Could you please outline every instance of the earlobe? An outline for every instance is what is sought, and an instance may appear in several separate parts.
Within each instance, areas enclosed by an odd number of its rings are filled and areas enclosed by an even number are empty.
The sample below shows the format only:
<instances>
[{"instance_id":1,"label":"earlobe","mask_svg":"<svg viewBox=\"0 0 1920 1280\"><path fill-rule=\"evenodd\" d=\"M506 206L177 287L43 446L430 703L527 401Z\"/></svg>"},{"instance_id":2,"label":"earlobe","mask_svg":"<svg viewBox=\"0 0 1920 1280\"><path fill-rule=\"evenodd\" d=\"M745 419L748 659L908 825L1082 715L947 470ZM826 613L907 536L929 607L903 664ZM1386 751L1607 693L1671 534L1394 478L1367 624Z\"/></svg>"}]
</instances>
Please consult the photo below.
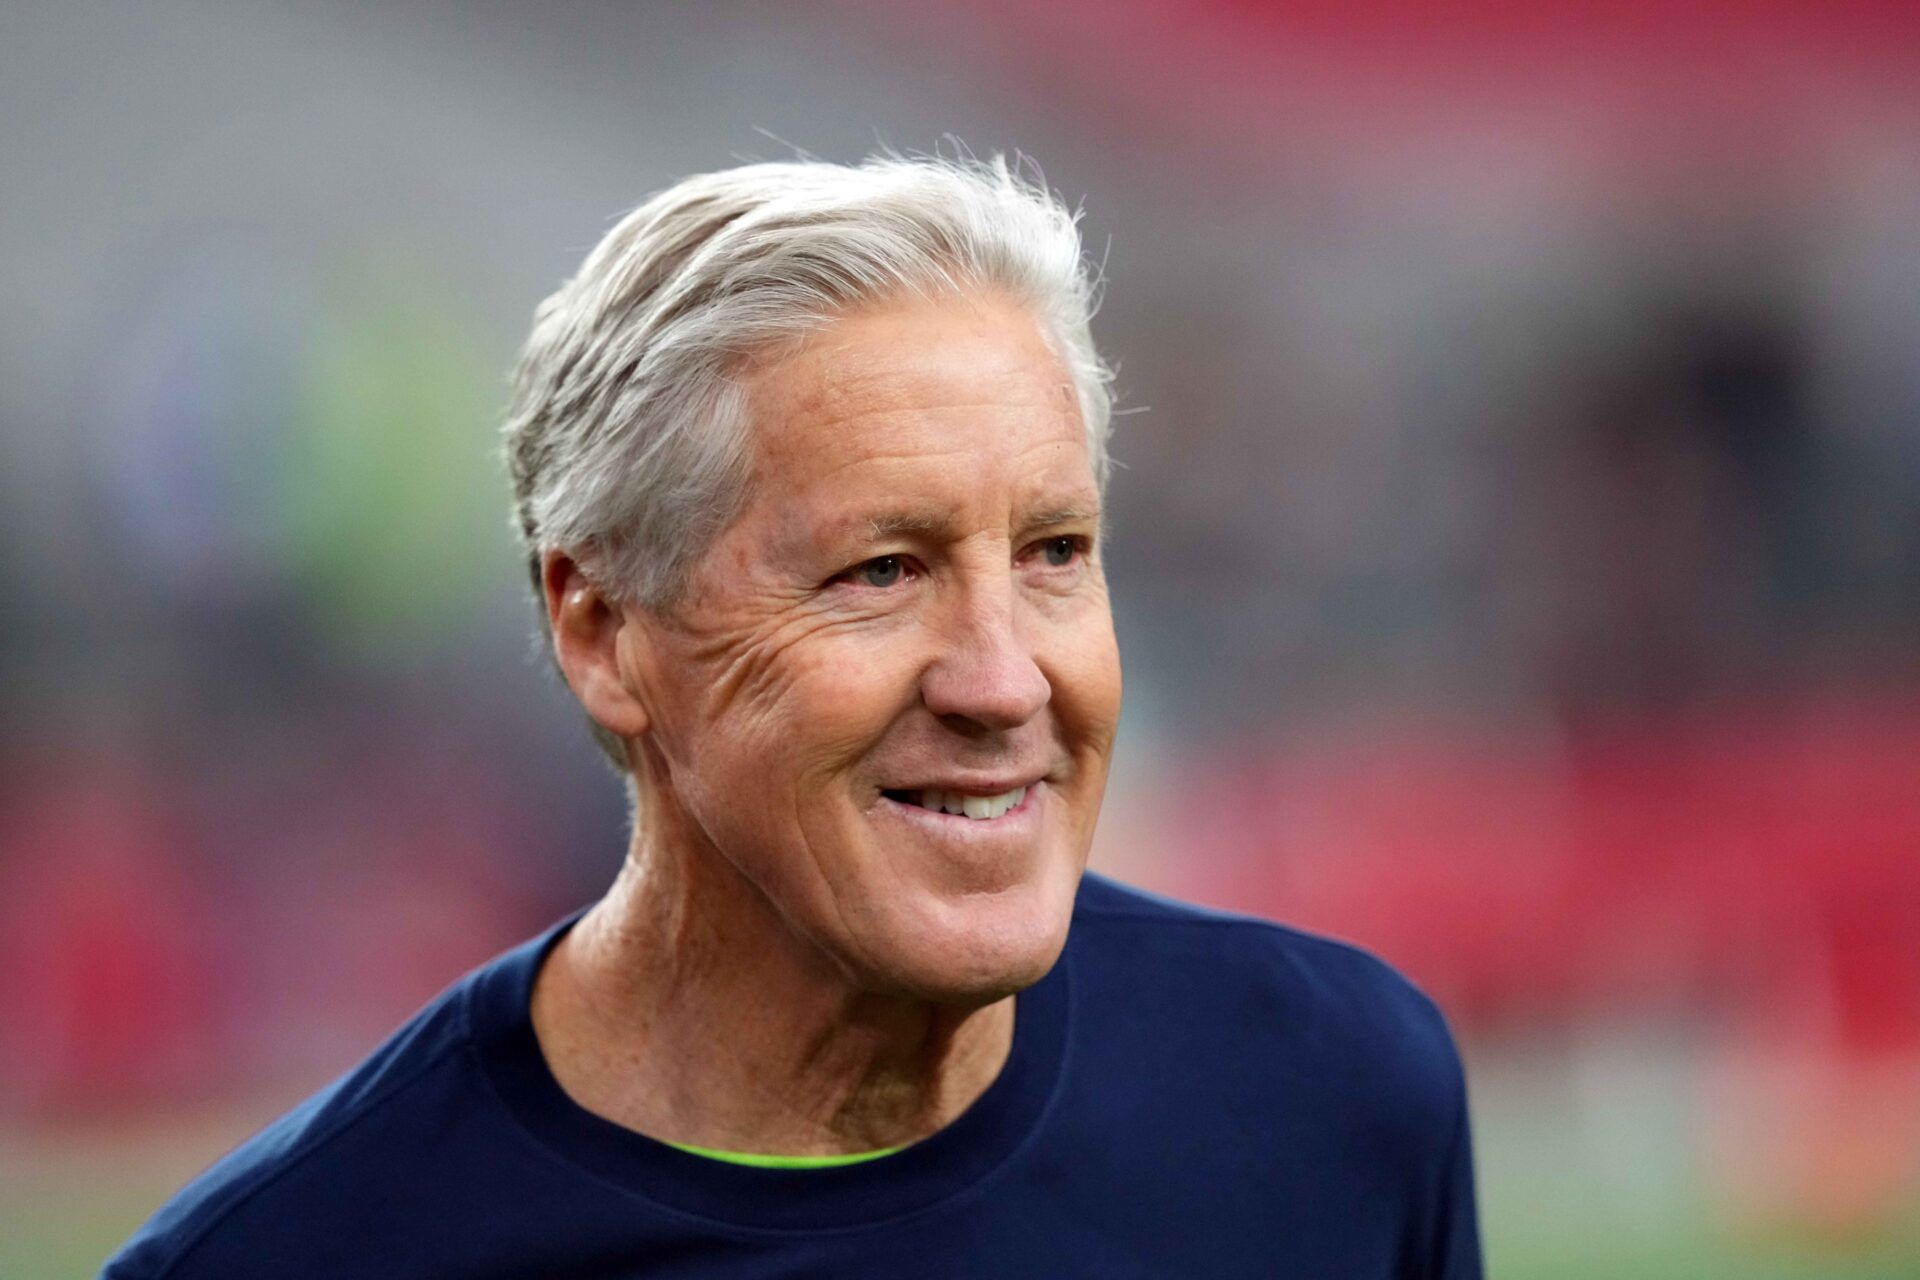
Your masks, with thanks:
<instances>
[{"instance_id":1,"label":"earlobe","mask_svg":"<svg viewBox=\"0 0 1920 1280\"><path fill-rule=\"evenodd\" d=\"M639 690L628 680L621 653L623 638L630 644L638 637L626 634L638 625L621 603L607 596L568 554L550 549L541 554L541 583L556 660L568 684L592 720L620 738L632 738L646 731L651 723Z\"/></svg>"}]
</instances>

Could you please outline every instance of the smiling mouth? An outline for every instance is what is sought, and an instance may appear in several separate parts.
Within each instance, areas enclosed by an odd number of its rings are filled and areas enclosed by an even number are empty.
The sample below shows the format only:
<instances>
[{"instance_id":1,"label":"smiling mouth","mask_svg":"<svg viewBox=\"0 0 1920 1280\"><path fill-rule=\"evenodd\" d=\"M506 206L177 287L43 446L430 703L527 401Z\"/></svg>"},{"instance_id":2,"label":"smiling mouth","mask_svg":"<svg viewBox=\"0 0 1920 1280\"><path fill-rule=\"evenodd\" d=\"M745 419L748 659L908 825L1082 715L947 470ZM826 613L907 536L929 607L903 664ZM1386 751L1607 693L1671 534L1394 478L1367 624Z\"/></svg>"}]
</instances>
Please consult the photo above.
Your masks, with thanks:
<instances>
[{"instance_id":1,"label":"smiling mouth","mask_svg":"<svg viewBox=\"0 0 1920 1280\"><path fill-rule=\"evenodd\" d=\"M884 789L882 795L899 803L916 806L931 811L979 821L998 818L1020 806L1028 795L1029 787L1021 786L1002 793L980 796L936 789L914 790Z\"/></svg>"}]
</instances>

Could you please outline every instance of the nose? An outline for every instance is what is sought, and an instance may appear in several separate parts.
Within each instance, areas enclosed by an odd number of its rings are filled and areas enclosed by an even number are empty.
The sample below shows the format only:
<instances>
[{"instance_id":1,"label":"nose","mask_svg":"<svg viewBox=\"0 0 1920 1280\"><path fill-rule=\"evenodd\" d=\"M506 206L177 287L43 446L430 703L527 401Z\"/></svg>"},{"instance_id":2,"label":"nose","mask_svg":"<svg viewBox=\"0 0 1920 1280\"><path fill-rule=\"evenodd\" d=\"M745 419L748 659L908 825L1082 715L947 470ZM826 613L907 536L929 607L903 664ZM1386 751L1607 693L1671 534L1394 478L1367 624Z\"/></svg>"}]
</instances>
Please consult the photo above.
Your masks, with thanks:
<instances>
[{"instance_id":1,"label":"nose","mask_svg":"<svg viewBox=\"0 0 1920 1280\"><path fill-rule=\"evenodd\" d=\"M996 590L967 591L955 609L950 626L944 628L943 647L921 676L921 695L925 706L950 727L968 733L1010 730L1031 721L1050 700L1052 690L1018 624L1009 583Z\"/></svg>"}]
</instances>

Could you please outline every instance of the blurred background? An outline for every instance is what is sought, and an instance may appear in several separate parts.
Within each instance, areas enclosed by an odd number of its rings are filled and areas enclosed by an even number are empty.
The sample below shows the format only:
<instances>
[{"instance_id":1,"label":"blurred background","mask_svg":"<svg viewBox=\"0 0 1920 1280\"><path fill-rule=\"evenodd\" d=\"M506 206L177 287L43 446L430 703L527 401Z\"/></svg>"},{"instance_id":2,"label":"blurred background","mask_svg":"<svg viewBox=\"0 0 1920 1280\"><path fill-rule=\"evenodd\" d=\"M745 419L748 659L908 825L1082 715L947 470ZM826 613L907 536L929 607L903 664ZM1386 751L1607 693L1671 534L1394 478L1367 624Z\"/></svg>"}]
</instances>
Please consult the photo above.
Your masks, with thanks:
<instances>
[{"instance_id":1,"label":"blurred background","mask_svg":"<svg viewBox=\"0 0 1920 1280\"><path fill-rule=\"evenodd\" d=\"M1129 704L1095 865L1153 888L1351 938L1404 968L1447 1009L1469 1063L1490 1274L1501 1277L1889 1277L1920 1275L1920 9L1874 3L1327 5L1150 1L387 5L151 2L7 7L0 28L0 1012L0 1276L84 1276L185 1178L363 1052L454 976L598 894L623 850L624 799L535 650L494 442L507 372L533 310L621 212L685 174L796 151L852 161L876 147L1020 149L1074 202L1112 284L1095 332L1121 371L1111 565Z\"/></svg>"}]
</instances>

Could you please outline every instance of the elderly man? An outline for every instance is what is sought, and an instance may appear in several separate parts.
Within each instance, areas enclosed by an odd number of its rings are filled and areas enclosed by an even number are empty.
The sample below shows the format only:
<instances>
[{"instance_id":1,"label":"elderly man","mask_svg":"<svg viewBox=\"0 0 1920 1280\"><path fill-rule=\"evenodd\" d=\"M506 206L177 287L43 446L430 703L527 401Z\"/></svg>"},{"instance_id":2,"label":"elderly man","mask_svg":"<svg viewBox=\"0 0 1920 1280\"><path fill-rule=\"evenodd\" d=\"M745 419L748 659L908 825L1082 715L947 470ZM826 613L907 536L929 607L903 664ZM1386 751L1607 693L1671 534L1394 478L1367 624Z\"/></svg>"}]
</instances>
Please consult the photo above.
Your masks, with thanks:
<instances>
[{"instance_id":1,"label":"elderly man","mask_svg":"<svg viewBox=\"0 0 1920 1280\"><path fill-rule=\"evenodd\" d=\"M1003 164L758 165L686 180L626 217L538 313L506 430L521 527L558 668L634 794L631 847L603 899L459 981L359 1067L245 1144L174 1199L107 1267L111 1277L1273 1277L1475 1277L1479 1264L1463 1079L1446 1027L1429 1001L1365 952L1262 922L1193 909L1084 874L1122 697L1100 544L1108 417L1105 375L1087 330L1091 295L1072 215Z\"/></svg>"}]
</instances>

